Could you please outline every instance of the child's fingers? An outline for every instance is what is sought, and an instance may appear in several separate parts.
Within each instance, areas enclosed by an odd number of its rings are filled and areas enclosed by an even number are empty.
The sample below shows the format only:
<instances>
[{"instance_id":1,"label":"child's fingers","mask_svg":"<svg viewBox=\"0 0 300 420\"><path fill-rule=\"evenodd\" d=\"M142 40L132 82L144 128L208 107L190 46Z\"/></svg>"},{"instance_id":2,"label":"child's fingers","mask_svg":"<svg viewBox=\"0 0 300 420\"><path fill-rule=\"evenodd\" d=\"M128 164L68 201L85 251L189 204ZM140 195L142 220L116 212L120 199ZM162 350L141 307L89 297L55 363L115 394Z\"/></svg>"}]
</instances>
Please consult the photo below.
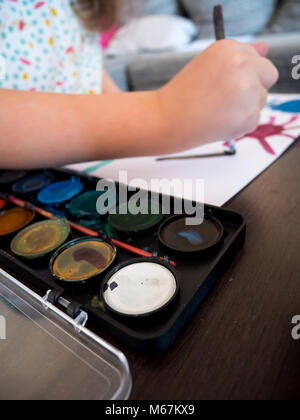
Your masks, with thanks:
<instances>
[{"instance_id":1,"label":"child's fingers","mask_svg":"<svg viewBox=\"0 0 300 420\"><path fill-rule=\"evenodd\" d=\"M240 42L235 41L231 41L235 43L236 44L232 44L239 48L239 50L243 52L251 55L265 57L269 51L269 47L267 43L263 42L252 44L248 44Z\"/></svg>"},{"instance_id":2,"label":"child's fingers","mask_svg":"<svg viewBox=\"0 0 300 420\"><path fill-rule=\"evenodd\" d=\"M255 65L259 73L260 80L264 87L268 90L277 83L279 76L278 70L270 60L266 58L269 48L267 43L262 42L260 43L251 45L247 44L243 44L243 50L249 54L254 55L253 59L255 60Z\"/></svg>"},{"instance_id":3,"label":"child's fingers","mask_svg":"<svg viewBox=\"0 0 300 420\"><path fill-rule=\"evenodd\" d=\"M262 89L262 91L260 101L260 108L261 110L264 109L267 103L268 99L268 95L269 93L267 89Z\"/></svg>"},{"instance_id":4,"label":"child's fingers","mask_svg":"<svg viewBox=\"0 0 300 420\"><path fill-rule=\"evenodd\" d=\"M257 52L260 56L265 57L267 56L269 49L269 45L265 42L259 42L261 43L252 44L252 46Z\"/></svg>"},{"instance_id":5,"label":"child's fingers","mask_svg":"<svg viewBox=\"0 0 300 420\"><path fill-rule=\"evenodd\" d=\"M255 62L255 68L257 69L260 80L263 86L268 90L270 90L272 86L274 86L277 82L279 78L279 72L278 70L272 62L266 58L259 57Z\"/></svg>"}]
</instances>

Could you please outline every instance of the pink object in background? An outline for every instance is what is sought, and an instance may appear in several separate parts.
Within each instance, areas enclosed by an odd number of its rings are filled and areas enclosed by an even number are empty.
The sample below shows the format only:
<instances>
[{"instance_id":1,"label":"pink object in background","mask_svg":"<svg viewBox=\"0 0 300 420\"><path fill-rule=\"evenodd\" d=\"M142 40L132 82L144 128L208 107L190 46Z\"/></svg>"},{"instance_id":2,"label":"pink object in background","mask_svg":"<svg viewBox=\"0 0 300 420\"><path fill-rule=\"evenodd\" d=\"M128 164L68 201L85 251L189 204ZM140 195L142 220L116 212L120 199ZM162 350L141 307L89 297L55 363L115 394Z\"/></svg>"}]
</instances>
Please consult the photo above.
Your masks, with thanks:
<instances>
[{"instance_id":1,"label":"pink object in background","mask_svg":"<svg viewBox=\"0 0 300 420\"><path fill-rule=\"evenodd\" d=\"M118 31L120 26L116 25L112 27L112 28L105 32L101 33L99 41L99 44L102 49L102 50L106 50L108 47L110 43Z\"/></svg>"}]
</instances>

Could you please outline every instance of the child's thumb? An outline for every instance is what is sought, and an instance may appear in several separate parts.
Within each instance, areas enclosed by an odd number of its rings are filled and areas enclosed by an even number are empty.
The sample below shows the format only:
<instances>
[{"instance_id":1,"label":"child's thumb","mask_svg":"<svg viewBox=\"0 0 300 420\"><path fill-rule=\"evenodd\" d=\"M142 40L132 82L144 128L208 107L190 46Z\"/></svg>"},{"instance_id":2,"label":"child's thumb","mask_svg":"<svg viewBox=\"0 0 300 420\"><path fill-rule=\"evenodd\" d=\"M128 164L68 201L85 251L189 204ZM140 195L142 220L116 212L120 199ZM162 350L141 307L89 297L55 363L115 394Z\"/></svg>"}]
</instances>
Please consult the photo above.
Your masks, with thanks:
<instances>
[{"instance_id":1,"label":"child's thumb","mask_svg":"<svg viewBox=\"0 0 300 420\"><path fill-rule=\"evenodd\" d=\"M252 45L259 54L260 56L265 57L267 56L269 49L269 47L267 43L265 42L259 42L261 43L252 44Z\"/></svg>"}]
</instances>

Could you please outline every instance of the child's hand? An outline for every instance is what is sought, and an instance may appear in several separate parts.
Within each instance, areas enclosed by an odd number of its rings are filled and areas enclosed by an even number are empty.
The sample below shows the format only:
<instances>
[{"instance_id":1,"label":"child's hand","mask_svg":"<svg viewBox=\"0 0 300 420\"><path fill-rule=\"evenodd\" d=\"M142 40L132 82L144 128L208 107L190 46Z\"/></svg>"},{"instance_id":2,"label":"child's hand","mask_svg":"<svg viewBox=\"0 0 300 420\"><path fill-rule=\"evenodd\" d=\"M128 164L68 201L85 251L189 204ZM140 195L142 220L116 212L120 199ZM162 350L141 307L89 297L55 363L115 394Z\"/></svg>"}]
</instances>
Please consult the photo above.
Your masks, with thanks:
<instances>
[{"instance_id":1,"label":"child's hand","mask_svg":"<svg viewBox=\"0 0 300 420\"><path fill-rule=\"evenodd\" d=\"M105 160L127 157L153 155L176 152L193 147L205 142L238 137L255 128L259 121L260 111L266 103L267 91L277 80L278 72L271 62L261 56L267 52L264 44L253 47L232 41L219 41L200 55L166 86L158 91L99 95L63 95L4 90L0 88L0 101L5 104L0 114L0 135L1 165L5 168L39 168L57 166L84 161Z\"/></svg>"},{"instance_id":2,"label":"child's hand","mask_svg":"<svg viewBox=\"0 0 300 420\"><path fill-rule=\"evenodd\" d=\"M202 141L213 141L236 138L254 130L259 123L260 113L266 103L268 91L277 81L279 76L277 69L269 60L263 57L267 52L267 47L264 43L252 46L229 40L224 40L215 43L193 61L167 85L157 92L169 133L169 141L165 146L169 154L171 148L174 152L199 145Z\"/></svg>"}]
</instances>

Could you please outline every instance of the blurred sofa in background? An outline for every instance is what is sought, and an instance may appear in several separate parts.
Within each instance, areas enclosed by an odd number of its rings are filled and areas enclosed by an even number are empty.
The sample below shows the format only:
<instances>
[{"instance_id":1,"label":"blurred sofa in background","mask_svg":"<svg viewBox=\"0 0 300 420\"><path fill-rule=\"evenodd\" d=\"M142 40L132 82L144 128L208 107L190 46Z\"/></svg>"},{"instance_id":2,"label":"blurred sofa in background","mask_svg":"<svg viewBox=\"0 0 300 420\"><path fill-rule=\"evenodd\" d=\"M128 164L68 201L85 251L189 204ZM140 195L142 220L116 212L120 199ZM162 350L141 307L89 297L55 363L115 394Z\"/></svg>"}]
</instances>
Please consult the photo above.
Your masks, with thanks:
<instances>
[{"instance_id":1,"label":"blurred sofa in background","mask_svg":"<svg viewBox=\"0 0 300 420\"><path fill-rule=\"evenodd\" d=\"M178 22L181 22L180 17L187 19L196 27L196 36L186 48L149 52L140 51L123 54L105 54L105 67L117 84L124 90L149 90L158 88L165 84L204 48L201 40L209 40L213 38L212 12L214 4L223 4L227 37L240 37L244 40L256 42L263 40L267 41L270 46L269 57L280 70L280 79L277 85L273 88L273 92L295 93L300 91L300 81L292 79L292 70L295 65L292 61L293 57L300 54L300 0L178 0L133 0L137 16L158 15L170 16L174 19L178 16ZM128 37L132 35L135 28L132 24L127 33ZM162 28L167 32L169 28ZM160 35L156 33L156 38ZM165 37L162 32L161 37Z\"/></svg>"}]
</instances>

